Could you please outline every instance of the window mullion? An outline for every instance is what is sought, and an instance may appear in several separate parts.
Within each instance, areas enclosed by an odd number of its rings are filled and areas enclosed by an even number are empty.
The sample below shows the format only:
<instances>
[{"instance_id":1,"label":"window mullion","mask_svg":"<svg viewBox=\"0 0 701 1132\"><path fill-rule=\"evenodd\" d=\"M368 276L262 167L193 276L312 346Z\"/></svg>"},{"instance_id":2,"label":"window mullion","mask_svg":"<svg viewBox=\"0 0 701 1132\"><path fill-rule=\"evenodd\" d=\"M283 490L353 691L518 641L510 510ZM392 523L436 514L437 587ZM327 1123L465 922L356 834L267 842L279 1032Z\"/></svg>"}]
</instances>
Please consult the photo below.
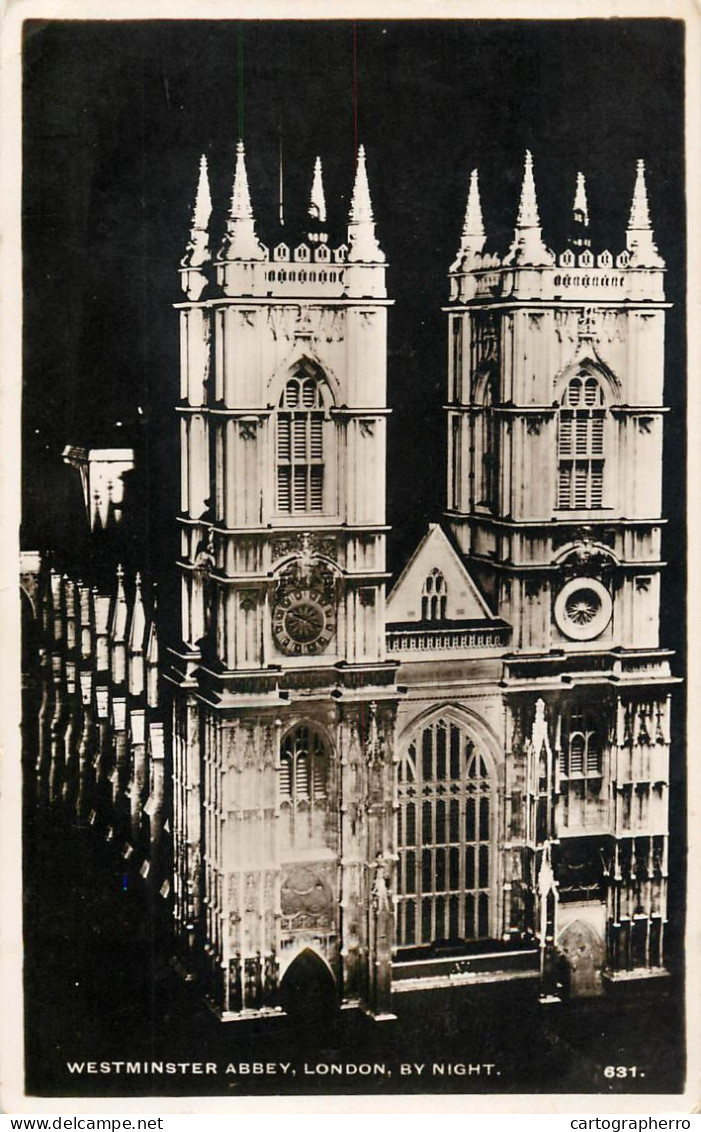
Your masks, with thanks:
<instances>
[{"instance_id":1,"label":"window mullion","mask_svg":"<svg viewBox=\"0 0 701 1132\"><path fill-rule=\"evenodd\" d=\"M459 930L462 938L466 938L466 898L465 894L466 886L465 851L466 839L464 835L466 824L466 796L463 788L458 796L459 804L458 849L459 887L459 911L458 918ZM459 782L463 784L462 776ZM461 757L461 770L463 761Z\"/></svg>"}]
</instances>

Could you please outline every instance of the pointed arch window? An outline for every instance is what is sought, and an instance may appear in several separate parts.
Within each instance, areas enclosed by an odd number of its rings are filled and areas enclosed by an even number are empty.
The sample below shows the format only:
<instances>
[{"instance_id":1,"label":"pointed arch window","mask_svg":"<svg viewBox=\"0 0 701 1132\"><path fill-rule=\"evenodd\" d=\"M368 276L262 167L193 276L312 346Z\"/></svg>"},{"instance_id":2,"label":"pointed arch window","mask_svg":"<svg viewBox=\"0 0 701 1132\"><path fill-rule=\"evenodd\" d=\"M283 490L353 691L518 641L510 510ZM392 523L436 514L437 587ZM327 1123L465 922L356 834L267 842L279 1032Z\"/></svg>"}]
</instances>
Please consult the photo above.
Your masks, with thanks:
<instances>
[{"instance_id":1,"label":"pointed arch window","mask_svg":"<svg viewBox=\"0 0 701 1132\"><path fill-rule=\"evenodd\" d=\"M463 489L462 482L462 439L460 415L454 414L451 419L451 432L450 437L451 459L451 494L452 506L456 509L460 509Z\"/></svg>"},{"instance_id":2,"label":"pointed arch window","mask_svg":"<svg viewBox=\"0 0 701 1132\"><path fill-rule=\"evenodd\" d=\"M481 405L476 419L475 456L476 503L494 512L498 506L499 438L497 415L495 411L495 382L493 377L485 382Z\"/></svg>"},{"instance_id":3,"label":"pointed arch window","mask_svg":"<svg viewBox=\"0 0 701 1132\"><path fill-rule=\"evenodd\" d=\"M428 946L439 940L472 941L491 937L493 871L494 865L495 792L489 765L463 726L451 719L440 718L424 728L403 753L397 767L397 792L399 807L397 816L398 890L396 931L398 947Z\"/></svg>"},{"instance_id":4,"label":"pointed arch window","mask_svg":"<svg viewBox=\"0 0 701 1132\"><path fill-rule=\"evenodd\" d=\"M447 599L447 586L444 576L437 568L433 568L425 580L422 593L422 621L442 621L446 619Z\"/></svg>"},{"instance_id":5,"label":"pointed arch window","mask_svg":"<svg viewBox=\"0 0 701 1132\"><path fill-rule=\"evenodd\" d=\"M604 465L605 461L604 436L606 411L603 390L597 378L581 370L567 385L559 411L558 434L558 484L557 505L559 509L591 510L603 508Z\"/></svg>"},{"instance_id":6,"label":"pointed arch window","mask_svg":"<svg viewBox=\"0 0 701 1132\"><path fill-rule=\"evenodd\" d=\"M452 319L452 360L453 396L455 401L459 403L462 401L462 387L463 383L462 379L463 357L463 323L462 316Z\"/></svg>"},{"instance_id":7,"label":"pointed arch window","mask_svg":"<svg viewBox=\"0 0 701 1132\"><path fill-rule=\"evenodd\" d=\"M315 367L304 363L287 382L279 402L276 429L277 511L284 514L307 514L322 513L324 509L324 478L325 474L323 382Z\"/></svg>"},{"instance_id":8,"label":"pointed arch window","mask_svg":"<svg viewBox=\"0 0 701 1132\"><path fill-rule=\"evenodd\" d=\"M560 822L563 829L572 831L588 829L600 830L606 822L607 808L607 793L604 787L604 765L605 727L600 714L590 708L575 704L565 711L563 718L561 766L562 771L561 790Z\"/></svg>"},{"instance_id":9,"label":"pointed arch window","mask_svg":"<svg viewBox=\"0 0 701 1132\"><path fill-rule=\"evenodd\" d=\"M302 725L289 732L283 741L280 752L278 787L283 846L291 847L314 843L325 844L326 813L328 806L328 755L324 741L318 733L306 725Z\"/></svg>"},{"instance_id":10,"label":"pointed arch window","mask_svg":"<svg viewBox=\"0 0 701 1132\"><path fill-rule=\"evenodd\" d=\"M565 771L568 778L602 777L602 755L598 721L592 713L578 707L571 710L566 721Z\"/></svg>"}]
</instances>

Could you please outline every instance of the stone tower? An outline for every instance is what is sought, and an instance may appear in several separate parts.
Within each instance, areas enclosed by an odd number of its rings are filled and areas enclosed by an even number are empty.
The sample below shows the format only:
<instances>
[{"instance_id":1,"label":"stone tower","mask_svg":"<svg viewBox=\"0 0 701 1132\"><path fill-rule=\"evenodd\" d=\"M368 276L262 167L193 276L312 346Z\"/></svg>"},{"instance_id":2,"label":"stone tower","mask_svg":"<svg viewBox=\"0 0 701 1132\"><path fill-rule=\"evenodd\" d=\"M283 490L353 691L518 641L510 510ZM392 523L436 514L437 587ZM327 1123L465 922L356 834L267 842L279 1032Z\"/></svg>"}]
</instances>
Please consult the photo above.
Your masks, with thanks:
<instances>
[{"instance_id":1,"label":"stone tower","mask_svg":"<svg viewBox=\"0 0 701 1132\"><path fill-rule=\"evenodd\" d=\"M182 471L181 529L182 645L172 653L175 920L180 960L187 971L203 976L223 1018L275 1010L293 986L328 984L329 993L381 1015L387 1009L392 928L392 741L395 707L394 664L386 661L384 641L385 534L386 323L385 258L376 236L363 147L359 149L345 243L330 246L321 162L315 164L308 218L299 239L267 248L260 240L250 196L243 143L238 144L230 208L221 247L210 248L211 203L206 160L202 159L190 239L182 264L180 414Z\"/></svg>"},{"instance_id":2,"label":"stone tower","mask_svg":"<svg viewBox=\"0 0 701 1132\"><path fill-rule=\"evenodd\" d=\"M531 155L527 152L514 238L505 256L488 251L476 170L472 173L460 248L450 272L447 523L493 613L512 627L511 652L504 659L503 686L507 714L504 835L504 895L507 927L529 927L566 956L583 942L595 953L601 940L606 958L594 956L592 990L604 965L610 974L662 968L666 906L670 656L659 644L665 297L664 263L656 247L649 212L643 162L639 162L623 249L592 252L586 184L578 174L568 244L555 255L543 239Z\"/></svg>"}]
</instances>

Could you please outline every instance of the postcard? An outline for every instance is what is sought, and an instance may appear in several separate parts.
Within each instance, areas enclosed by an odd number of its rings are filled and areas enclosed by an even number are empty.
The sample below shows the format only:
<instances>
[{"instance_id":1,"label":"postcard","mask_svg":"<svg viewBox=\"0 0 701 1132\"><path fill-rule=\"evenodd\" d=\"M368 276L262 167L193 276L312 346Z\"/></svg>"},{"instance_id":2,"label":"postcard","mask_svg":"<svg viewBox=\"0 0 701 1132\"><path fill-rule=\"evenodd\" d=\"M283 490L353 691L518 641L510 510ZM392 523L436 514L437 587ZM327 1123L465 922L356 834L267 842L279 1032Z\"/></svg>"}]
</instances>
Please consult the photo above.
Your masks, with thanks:
<instances>
[{"instance_id":1,"label":"postcard","mask_svg":"<svg viewBox=\"0 0 701 1132\"><path fill-rule=\"evenodd\" d=\"M693 1022L693 844L698 818L685 742L689 698L687 550L687 383L698 343L687 335L695 160L697 17L690 7L407 5L72 5L30 3L5 9L4 503L9 577L5 602L3 976L14 1005L5 1024L4 1111L143 1109L223 1111L269 1106L431 1104L468 1111L692 1111L696 1077L687 1034Z\"/></svg>"}]
</instances>

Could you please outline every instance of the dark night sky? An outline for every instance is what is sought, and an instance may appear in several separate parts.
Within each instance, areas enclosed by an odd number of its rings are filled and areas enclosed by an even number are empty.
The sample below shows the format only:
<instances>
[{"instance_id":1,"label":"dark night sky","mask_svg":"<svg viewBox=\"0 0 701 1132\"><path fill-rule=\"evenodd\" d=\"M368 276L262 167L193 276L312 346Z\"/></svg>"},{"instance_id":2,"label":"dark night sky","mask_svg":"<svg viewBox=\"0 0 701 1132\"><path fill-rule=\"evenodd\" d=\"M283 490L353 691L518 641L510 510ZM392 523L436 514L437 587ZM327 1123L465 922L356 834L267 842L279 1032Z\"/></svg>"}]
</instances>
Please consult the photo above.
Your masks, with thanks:
<instances>
[{"instance_id":1,"label":"dark night sky","mask_svg":"<svg viewBox=\"0 0 701 1132\"><path fill-rule=\"evenodd\" d=\"M140 550L157 566L177 505L173 405L177 398L177 264L186 240L200 152L209 156L216 215L222 221L230 191L238 118L237 37L242 26L245 136L252 198L262 238L276 237L278 134L283 131L288 219L304 216L315 154L322 156L331 226L340 233L347 211L353 171L352 28L348 22L32 21L25 24L24 101L25 437L25 541L62 525L61 502L54 489L56 455L65 443L100 437L104 426L121 419L127 434L144 408L143 458L154 492ZM486 227L494 247L507 246L516 213L524 147L533 149L544 234L556 248L561 242L578 168L586 172L594 245L622 249L637 157L644 156L658 243L669 264L668 292L677 305L670 319L667 389L668 513L673 520L669 556L681 558L683 327L683 24L664 20L593 21L378 21L358 23L360 138L365 142L379 235L390 264L389 398L391 406L389 449L390 564L394 569L444 502L444 314L447 269L457 249L470 167L479 166ZM669 592L681 593L681 566L675 567Z\"/></svg>"}]
</instances>

